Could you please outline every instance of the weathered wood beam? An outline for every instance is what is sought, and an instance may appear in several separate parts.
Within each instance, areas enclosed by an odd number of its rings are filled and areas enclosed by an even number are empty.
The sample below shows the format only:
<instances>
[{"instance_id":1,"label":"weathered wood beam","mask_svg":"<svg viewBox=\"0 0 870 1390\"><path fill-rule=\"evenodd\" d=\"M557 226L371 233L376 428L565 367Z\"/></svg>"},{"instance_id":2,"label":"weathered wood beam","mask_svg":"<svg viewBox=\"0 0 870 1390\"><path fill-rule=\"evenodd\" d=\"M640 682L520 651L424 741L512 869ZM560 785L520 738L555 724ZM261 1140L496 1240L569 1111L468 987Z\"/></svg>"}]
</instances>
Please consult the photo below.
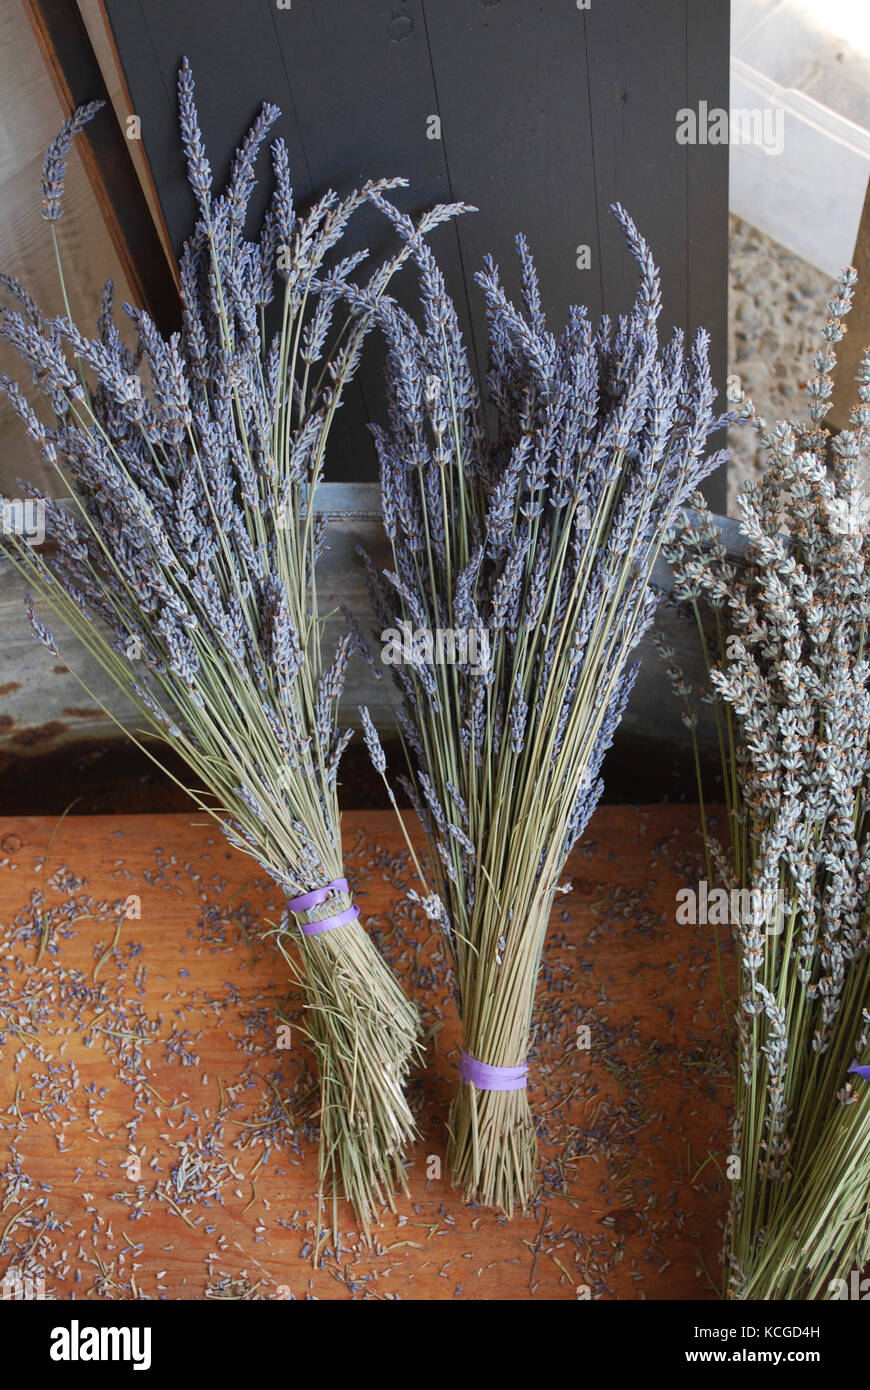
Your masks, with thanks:
<instances>
[{"instance_id":1,"label":"weathered wood beam","mask_svg":"<svg viewBox=\"0 0 870 1390\"><path fill-rule=\"evenodd\" d=\"M834 387L829 421L838 430L849 428L849 413L857 401L856 375L862 358L870 347L870 181L868 187L856 241L853 264L858 273L853 307L846 321L847 331L845 338L836 350L838 359L834 374Z\"/></svg>"}]
</instances>

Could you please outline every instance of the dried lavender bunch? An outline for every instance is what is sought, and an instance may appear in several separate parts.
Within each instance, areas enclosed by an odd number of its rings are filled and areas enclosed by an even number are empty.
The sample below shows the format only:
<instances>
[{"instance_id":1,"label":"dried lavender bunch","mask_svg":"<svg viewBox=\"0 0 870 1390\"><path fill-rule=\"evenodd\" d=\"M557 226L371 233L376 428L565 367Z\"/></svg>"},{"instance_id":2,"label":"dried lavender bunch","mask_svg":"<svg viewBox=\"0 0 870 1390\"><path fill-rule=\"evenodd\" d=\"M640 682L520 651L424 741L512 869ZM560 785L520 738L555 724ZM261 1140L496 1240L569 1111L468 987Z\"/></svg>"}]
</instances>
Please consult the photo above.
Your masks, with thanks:
<instances>
[{"instance_id":1,"label":"dried lavender bunch","mask_svg":"<svg viewBox=\"0 0 870 1390\"><path fill-rule=\"evenodd\" d=\"M425 910L443 925L453 951L463 1029L462 1078L449 1121L452 1176L468 1198L512 1212L535 1194L536 1134L525 1084L537 976L552 904L570 850L582 834L603 789L599 771L637 674L629 656L652 619L657 599L648 584L660 545L677 511L722 456L705 456L706 441L717 425L703 330L686 353L679 332L659 351L660 282L649 249L625 211L613 208L642 276L632 313L593 328L585 309L573 307L560 338L546 328L532 255L519 237L523 304L509 302L491 259L477 277L486 297L490 348L489 393L498 420L495 438L488 438L479 397L454 309L428 247L414 250L421 280L422 327L391 303L376 310L388 342L389 429L377 431L384 522L393 552L393 570L369 574L380 629L411 634L403 660L393 665L412 774L409 790L427 834L437 893L426 886ZM475 647L473 660L431 661L417 636L441 632ZM376 766L383 772L383 756L371 726L364 726ZM401 235L412 238L412 226L396 218ZM364 296L355 296L360 312L372 309Z\"/></svg>"},{"instance_id":2,"label":"dried lavender bunch","mask_svg":"<svg viewBox=\"0 0 870 1390\"><path fill-rule=\"evenodd\" d=\"M682 519L668 554L674 566L677 597L694 611L709 668L728 814L729 844L722 848L706 828L709 876L724 887L754 892L754 909L733 929L739 972L738 999L725 1002L732 1015L735 1099L730 1172L734 1175L724 1252L726 1297L753 1301L846 1297L840 1282L870 1259L870 1078L870 1021L870 966L868 794L870 699L865 641L870 610L870 544L861 471L870 454L870 353L863 360L850 428L833 437L825 425L835 356L857 277L850 268L840 278L808 388L809 420L766 425L742 395L738 409L757 428L768 459L762 479L744 486L739 501L747 547L745 569L729 562L720 536L700 497ZM690 691L673 667L696 745Z\"/></svg>"},{"instance_id":3,"label":"dried lavender bunch","mask_svg":"<svg viewBox=\"0 0 870 1390\"><path fill-rule=\"evenodd\" d=\"M371 323L362 315L334 325L346 284L364 255L329 261L353 212L403 181L371 183L344 199L329 191L304 218L294 208L285 143L272 144L275 187L263 224L253 239L244 231L258 151L279 111L266 105L235 154L224 194L214 193L186 60L178 76L181 134L199 214L180 261L184 328L165 340L146 313L124 306L138 331L136 351L126 348L113 318L111 284L106 285L96 337L81 333L67 315L47 320L17 281L2 280L19 307L1 311L0 333L17 348L51 410L44 420L9 378L0 384L72 499L71 507L41 496L51 550L40 552L12 533L4 547L31 591L45 600L133 702L148 732L182 755L192 772L195 802L219 821L231 843L262 865L290 900L330 885L317 902L288 911L275 931L278 945L301 980L321 1078L321 1192L337 1173L365 1229L405 1179L402 1157L415 1131L402 1086L418 1051L419 1017L354 916L343 876L337 789L339 761L350 735L337 727L337 708L353 640L348 632L328 666L323 660L315 572L326 529L313 504L331 424ZM73 136L95 112L94 106L77 110L48 151L43 174L43 210L56 248L64 163ZM392 276L413 249L410 241L372 274L364 292L377 306ZM278 279L280 329L268 336L265 315ZM457 210L441 206L422 219L415 238ZM313 935L305 928L342 913L351 920ZM34 632L54 651L54 639L31 609ZM288 954L295 937L300 966Z\"/></svg>"}]
</instances>

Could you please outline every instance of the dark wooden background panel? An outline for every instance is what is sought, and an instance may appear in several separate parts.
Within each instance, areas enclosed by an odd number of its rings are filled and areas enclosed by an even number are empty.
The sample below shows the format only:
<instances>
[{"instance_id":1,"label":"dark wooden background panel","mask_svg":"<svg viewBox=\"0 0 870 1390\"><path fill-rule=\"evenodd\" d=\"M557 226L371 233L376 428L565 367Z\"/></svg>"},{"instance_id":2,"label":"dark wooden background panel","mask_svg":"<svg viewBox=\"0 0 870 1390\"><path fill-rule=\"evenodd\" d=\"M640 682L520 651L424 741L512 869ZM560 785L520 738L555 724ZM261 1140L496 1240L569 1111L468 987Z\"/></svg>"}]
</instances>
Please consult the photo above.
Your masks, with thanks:
<instances>
[{"instance_id":1,"label":"dark wooden background panel","mask_svg":"<svg viewBox=\"0 0 870 1390\"><path fill-rule=\"evenodd\" d=\"M190 57L208 152L217 181L223 183L233 151L264 100L279 102L285 114L279 130L288 143L295 178L306 192L304 148L292 118L283 64L271 24L272 6L265 0L259 3L202 5L169 0L110 0L105 6L136 114L142 118L142 136L159 194L171 240L177 252L191 227L195 204L186 180L186 170L178 132L176 86L178 68L184 55ZM251 205L262 213L269 193L266 179L255 190Z\"/></svg>"},{"instance_id":2,"label":"dark wooden background panel","mask_svg":"<svg viewBox=\"0 0 870 1390\"><path fill-rule=\"evenodd\" d=\"M426 138L427 116L438 113L420 3L395 14L371 5L352 6L345 0L295 0L291 10L278 10L273 0L239 6L220 5L207 35L194 5L163 0L146 5L128 2L107 7L164 206L172 240L178 250L189 230L194 210L179 151L174 83L181 57L187 54L193 67L201 122L217 183L225 178L231 153L264 99L276 102L284 114L273 130L287 141L297 203L304 207L331 186L345 194L365 179L398 175L413 179L413 187L394 196L405 211L418 212L449 195L442 142ZM383 352L374 338L331 431L330 478L360 480L376 477L375 456L365 421L380 414ZM372 248L372 265L394 242L384 219L371 210L358 213L337 253L341 256L367 245ZM454 229L436 231L432 241L469 328ZM261 217L270 189L267 160L261 156L261 182L252 199L252 222ZM413 283L395 287L401 300L413 307ZM154 153L148 145L154 124ZM159 87L164 100L154 100Z\"/></svg>"},{"instance_id":3,"label":"dark wooden background panel","mask_svg":"<svg viewBox=\"0 0 870 1390\"><path fill-rule=\"evenodd\" d=\"M727 283L728 249L728 145L683 145L688 169L686 212L685 264L688 324L695 326L702 324L711 332L711 360L720 395L718 405L725 410L724 385L727 372L728 306ZM728 107L728 87L722 90L721 54L730 50L730 0L714 0L709 5L686 2L686 94L683 106L697 110L699 102ZM708 494L720 513L727 511L725 469L711 483Z\"/></svg>"},{"instance_id":4,"label":"dark wooden background panel","mask_svg":"<svg viewBox=\"0 0 870 1390\"><path fill-rule=\"evenodd\" d=\"M517 233L525 233L538 264L544 305L558 330L570 302L586 302L596 317L600 310L596 225L590 214L594 172L589 126L584 15L576 6L527 4L520 0L501 0L489 5L461 0L444 0L426 7L426 20L443 124L443 134L453 196L470 199L481 211L457 223L464 273L469 283L488 252L494 256L511 295L519 292L519 275L514 243ZM486 339L481 292L473 283L470 290L476 354L481 378L486 369ZM593 247L593 270L578 271L576 247L581 241Z\"/></svg>"},{"instance_id":5,"label":"dark wooden background panel","mask_svg":"<svg viewBox=\"0 0 870 1390\"><path fill-rule=\"evenodd\" d=\"M395 12L365 3L350 10L347 0L322 0L302 5L297 16L276 11L273 17L289 92L305 152L308 185L300 199L333 187L344 193L367 178L399 176L411 179L411 187L390 195L397 204L414 215L451 196L443 141L427 137L427 120L439 111L421 3L410 3ZM376 477L375 455L365 424L367 418L382 418L384 349L378 334L371 336L353 390L349 392L331 439L331 478L356 481ZM393 231L378 212L367 208L354 216L337 256L370 246L372 267L395 246ZM465 333L471 332L455 227L447 225L434 233L430 241L456 298ZM394 282L391 290L411 313L415 306L415 278L410 267Z\"/></svg>"},{"instance_id":6,"label":"dark wooden background panel","mask_svg":"<svg viewBox=\"0 0 870 1390\"><path fill-rule=\"evenodd\" d=\"M594 149L603 309L613 316L628 309L633 300L638 270L626 250L623 235L608 211L611 203L622 202L651 246L663 276L663 327L687 322L684 213L687 196L686 148L677 145L675 113L683 104L685 62L685 0L632 0L631 5L594 7L588 25L590 138Z\"/></svg>"},{"instance_id":7,"label":"dark wooden background panel","mask_svg":"<svg viewBox=\"0 0 870 1390\"><path fill-rule=\"evenodd\" d=\"M710 327L717 381L725 383L728 146L687 147L676 144L676 111L702 98L711 106L728 104L728 0L593 0L590 10L579 10L575 0L413 0L387 7L374 0L296 0L280 11L274 0L249 2L176 0L105 0L173 243L178 247L189 229L192 209L178 144L173 84L183 53L193 64L204 129L215 173L222 178L237 140L264 98L281 105L299 201L304 204L330 185L343 192L362 178L399 173L412 179L412 188L396 200L415 211L440 198L462 198L480 209L451 228L439 229L433 243L464 321L471 326L480 369L485 349L481 296L471 277L490 250L515 287L514 236L524 230L538 260L544 300L558 328L572 300L616 314L630 304L636 273L606 207L618 197L649 239L662 268L665 297L663 323ZM379 353L372 350L330 450L330 478L360 482L374 477L374 460L363 417L382 415ZM368 238L381 251L386 231L366 214L351 232L350 246ZM724 511L724 478L714 481L708 494L715 508ZM577 270L576 247L591 246L592 270ZM427 139L427 119L436 114L442 121L442 140ZM413 278L405 275L398 296L412 304ZM267 177L256 195L265 200Z\"/></svg>"}]
</instances>

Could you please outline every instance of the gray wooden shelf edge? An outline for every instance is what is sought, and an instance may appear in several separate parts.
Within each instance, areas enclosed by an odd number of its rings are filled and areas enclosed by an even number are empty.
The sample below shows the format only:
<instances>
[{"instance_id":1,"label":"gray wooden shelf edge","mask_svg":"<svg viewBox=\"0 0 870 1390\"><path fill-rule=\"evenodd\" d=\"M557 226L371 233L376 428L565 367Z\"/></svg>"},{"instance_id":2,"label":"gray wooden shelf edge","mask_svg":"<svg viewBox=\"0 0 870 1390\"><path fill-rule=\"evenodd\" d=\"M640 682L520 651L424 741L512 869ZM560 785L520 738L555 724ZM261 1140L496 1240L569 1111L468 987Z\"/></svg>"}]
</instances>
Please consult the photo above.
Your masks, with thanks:
<instances>
[{"instance_id":1,"label":"gray wooden shelf edge","mask_svg":"<svg viewBox=\"0 0 870 1390\"><path fill-rule=\"evenodd\" d=\"M62 657L59 662L33 638L22 602L22 585L9 561L0 557L0 751L27 754L85 738L105 739L120 736L118 725L97 706L104 706L124 728L140 728L141 718L73 637L66 633L45 605L37 603L37 612L55 636ZM373 625L363 571L355 549L364 547L378 564L388 564L389 554L381 526L378 484L325 483L318 492L318 511L328 519L327 549L318 566L318 596L324 612L344 604L351 609L368 635ZM677 746L686 741L680 707L669 687L661 662L647 641L640 646L641 670L622 725L629 732ZM364 662L357 660L340 709L343 722L356 725L358 705L367 703L379 727L387 731L394 727L394 691L386 667L380 680ZM693 625L681 619L671 607L661 606L657 620L695 692L704 678ZM736 520L716 516L730 555L739 562L745 546ZM326 645L335 645L344 622L339 613L325 624ZM660 559L653 581L665 591L672 589L669 567ZM701 740L712 745L714 734L702 719Z\"/></svg>"}]
</instances>

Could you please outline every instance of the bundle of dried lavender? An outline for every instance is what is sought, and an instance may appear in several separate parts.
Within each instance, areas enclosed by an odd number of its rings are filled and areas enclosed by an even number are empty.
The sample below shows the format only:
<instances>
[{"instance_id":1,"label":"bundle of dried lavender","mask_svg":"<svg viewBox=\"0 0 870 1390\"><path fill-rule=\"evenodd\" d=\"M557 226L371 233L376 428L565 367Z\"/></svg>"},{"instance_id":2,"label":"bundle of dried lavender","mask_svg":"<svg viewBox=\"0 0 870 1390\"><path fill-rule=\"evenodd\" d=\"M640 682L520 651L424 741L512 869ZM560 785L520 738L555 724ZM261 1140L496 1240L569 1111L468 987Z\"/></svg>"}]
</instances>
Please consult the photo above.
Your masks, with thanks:
<instances>
[{"instance_id":1,"label":"bundle of dried lavender","mask_svg":"<svg viewBox=\"0 0 870 1390\"><path fill-rule=\"evenodd\" d=\"M868 819L870 707L866 637L870 606L870 544L860 468L870 446L870 353L863 360L851 428L833 438L825 425L837 344L850 306L856 274L848 269L839 281L808 390L810 422L784 421L769 429L742 395L739 411L757 427L769 461L761 482L746 484L739 499L748 554L745 570L729 563L719 534L700 497L683 519L668 554L674 566L678 597L694 609L709 669L727 805L730 848L723 851L705 825L709 877L749 895L734 934L739 970L739 998L733 1002L735 1087L731 1202L725 1242L725 1297L765 1300L847 1297L848 1274L870 1259L870 926L866 910L870 875L870 823ZM697 748L691 693L671 660L672 671Z\"/></svg>"},{"instance_id":2,"label":"bundle of dried lavender","mask_svg":"<svg viewBox=\"0 0 870 1390\"><path fill-rule=\"evenodd\" d=\"M453 950L463 1028L462 1078L449 1121L452 1175L467 1197L507 1210L528 1204L535 1190L536 1136L525 1086L536 982L549 916L568 853L582 833L602 792L600 768L636 676L628 656L651 621L657 601L648 581L671 518L721 458L703 456L708 435L716 426L704 331L685 355L679 332L659 353L660 283L650 251L624 210L613 210L642 273L633 312L594 330L584 309L573 307L559 339L546 328L532 256L520 237L523 308L508 301L492 261L477 278L487 299L490 353L489 390L498 421L497 439L488 441L480 402L454 310L428 247L415 249L422 290L422 328L390 303L376 312L389 344L390 426L377 432L384 522L393 550L393 571L369 571L376 617L389 639L412 775L409 791L428 836L437 894L426 888L425 909L442 924ZM363 724L376 768L385 773L384 756L369 721ZM373 311L365 296L355 296L361 313ZM398 218L399 232L410 239L414 229Z\"/></svg>"},{"instance_id":3,"label":"bundle of dried lavender","mask_svg":"<svg viewBox=\"0 0 870 1390\"><path fill-rule=\"evenodd\" d=\"M179 76L180 126L199 217L180 261L184 328L165 341L148 315L125 306L138 331L137 351L127 350L112 317L112 286L107 284L96 338L85 336L67 316L46 320L20 283L3 278L19 307L1 312L0 333L17 348L51 408L53 423L44 422L9 378L0 384L73 500L72 510L39 494L53 551L38 552L12 532L4 546L31 590L45 599L134 703L150 731L183 756L195 779L194 800L221 824L233 846L255 857L292 901L275 935L283 953L296 938L310 1031L321 1074L321 1189L337 1173L365 1228L404 1177L402 1156L415 1130L402 1087L418 1046L419 1018L359 923L342 870L337 787L339 760L350 735L337 729L337 707L354 638L345 635L329 668L323 670L315 575L325 530L312 505L331 423L370 324L357 316L333 333L334 315L361 254L327 265L353 211L403 181L370 184L343 200L329 191L304 219L294 210L285 145L272 144L275 191L256 240L243 231L258 151L278 111L266 105L236 153L224 195L214 196L186 61ZM78 110L46 153L42 207L57 251L64 166L73 136L98 108ZM409 242L368 281L366 297L375 306L412 247ZM283 282L279 332L267 337L265 311L273 299L276 273ZM414 235L421 235L457 209L441 207L424 217ZM31 609L34 632L54 651L54 640Z\"/></svg>"}]
</instances>

